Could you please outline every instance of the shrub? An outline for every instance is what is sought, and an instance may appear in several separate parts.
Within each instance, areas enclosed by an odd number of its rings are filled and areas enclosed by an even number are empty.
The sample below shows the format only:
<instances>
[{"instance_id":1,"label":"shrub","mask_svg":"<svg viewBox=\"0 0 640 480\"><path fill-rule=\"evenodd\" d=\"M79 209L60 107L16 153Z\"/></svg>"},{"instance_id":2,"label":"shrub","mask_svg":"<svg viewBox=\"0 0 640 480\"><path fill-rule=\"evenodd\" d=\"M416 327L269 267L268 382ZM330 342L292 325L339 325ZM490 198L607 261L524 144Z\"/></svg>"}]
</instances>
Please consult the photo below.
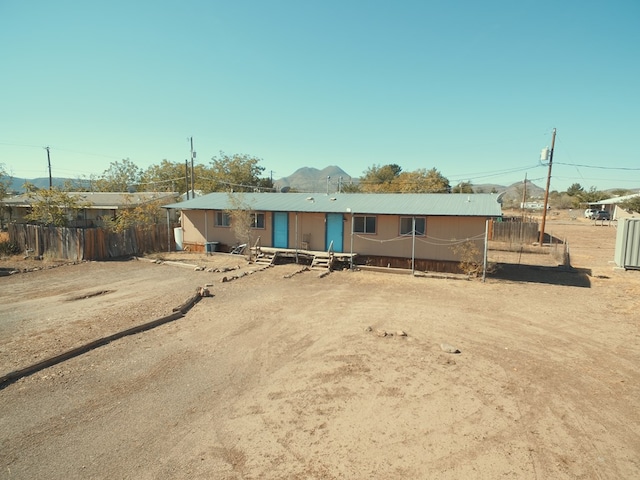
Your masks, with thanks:
<instances>
[{"instance_id":1,"label":"shrub","mask_svg":"<svg viewBox=\"0 0 640 480\"><path fill-rule=\"evenodd\" d=\"M0 241L0 255L5 256L16 255L20 253L20 250L19 246L15 243L8 241Z\"/></svg>"},{"instance_id":2,"label":"shrub","mask_svg":"<svg viewBox=\"0 0 640 480\"><path fill-rule=\"evenodd\" d=\"M483 271L483 256L477 244L470 240L459 243L450 249L461 259L458 265L461 271L471 277L478 277ZM488 263L486 268L487 273L492 273L496 271L496 265L492 263Z\"/></svg>"}]
</instances>

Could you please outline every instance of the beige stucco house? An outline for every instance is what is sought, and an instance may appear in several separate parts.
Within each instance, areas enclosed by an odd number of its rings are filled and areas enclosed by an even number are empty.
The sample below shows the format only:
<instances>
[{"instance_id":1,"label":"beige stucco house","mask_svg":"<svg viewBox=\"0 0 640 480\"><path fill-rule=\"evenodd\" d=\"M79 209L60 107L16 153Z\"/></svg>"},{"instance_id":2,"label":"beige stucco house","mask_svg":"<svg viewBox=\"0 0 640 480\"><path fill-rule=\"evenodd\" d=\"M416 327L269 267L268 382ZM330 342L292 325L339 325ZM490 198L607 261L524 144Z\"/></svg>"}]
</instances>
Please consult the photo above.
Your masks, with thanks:
<instances>
[{"instance_id":1,"label":"beige stucco house","mask_svg":"<svg viewBox=\"0 0 640 480\"><path fill-rule=\"evenodd\" d=\"M491 194L365 194L347 193L328 195L316 193L232 193L216 192L184 202L163 206L181 211L181 225L178 233L183 247L194 252L210 250L227 251L240 241L232 228L233 216L229 213L239 205L246 211L251 211L251 244L286 250L347 252L357 258L357 262L387 266L406 266L408 261L415 261L421 270L451 271L447 264L460 261L455 246L471 240L482 251L485 239L486 221L502 215L498 196Z\"/></svg>"}]
</instances>

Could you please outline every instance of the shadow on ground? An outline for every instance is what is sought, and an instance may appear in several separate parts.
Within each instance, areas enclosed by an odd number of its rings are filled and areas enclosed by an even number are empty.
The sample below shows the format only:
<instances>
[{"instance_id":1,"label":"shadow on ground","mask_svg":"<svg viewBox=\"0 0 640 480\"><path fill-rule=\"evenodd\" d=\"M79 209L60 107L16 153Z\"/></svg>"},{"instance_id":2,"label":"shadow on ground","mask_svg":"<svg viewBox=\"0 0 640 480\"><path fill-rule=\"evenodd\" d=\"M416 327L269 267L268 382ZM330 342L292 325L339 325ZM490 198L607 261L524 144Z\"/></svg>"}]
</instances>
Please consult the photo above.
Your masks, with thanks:
<instances>
[{"instance_id":1,"label":"shadow on ground","mask_svg":"<svg viewBox=\"0 0 640 480\"><path fill-rule=\"evenodd\" d=\"M591 288L591 282L589 278L592 273L590 269L557 266L553 267L505 263L497 263L495 272L487 275L488 278L506 281L535 283L539 283L587 288Z\"/></svg>"}]
</instances>

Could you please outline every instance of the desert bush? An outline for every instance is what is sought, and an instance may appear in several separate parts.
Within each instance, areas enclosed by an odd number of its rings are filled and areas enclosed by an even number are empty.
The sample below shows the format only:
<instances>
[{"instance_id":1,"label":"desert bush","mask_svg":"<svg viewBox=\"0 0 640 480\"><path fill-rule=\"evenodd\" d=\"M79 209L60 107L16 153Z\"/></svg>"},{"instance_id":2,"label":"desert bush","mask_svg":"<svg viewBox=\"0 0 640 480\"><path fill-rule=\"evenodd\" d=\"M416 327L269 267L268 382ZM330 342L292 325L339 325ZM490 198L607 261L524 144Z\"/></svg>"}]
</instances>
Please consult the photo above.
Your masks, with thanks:
<instances>
[{"instance_id":1,"label":"desert bush","mask_svg":"<svg viewBox=\"0 0 640 480\"><path fill-rule=\"evenodd\" d=\"M20 253L20 249L17 243L12 242L8 241L0 241L0 255L5 256L16 255Z\"/></svg>"},{"instance_id":2,"label":"desert bush","mask_svg":"<svg viewBox=\"0 0 640 480\"><path fill-rule=\"evenodd\" d=\"M457 244L450 249L461 259L458 265L461 271L471 277L476 277L483 273L483 256L476 242L469 240ZM496 264L487 264L487 273L493 273L496 269Z\"/></svg>"}]
</instances>

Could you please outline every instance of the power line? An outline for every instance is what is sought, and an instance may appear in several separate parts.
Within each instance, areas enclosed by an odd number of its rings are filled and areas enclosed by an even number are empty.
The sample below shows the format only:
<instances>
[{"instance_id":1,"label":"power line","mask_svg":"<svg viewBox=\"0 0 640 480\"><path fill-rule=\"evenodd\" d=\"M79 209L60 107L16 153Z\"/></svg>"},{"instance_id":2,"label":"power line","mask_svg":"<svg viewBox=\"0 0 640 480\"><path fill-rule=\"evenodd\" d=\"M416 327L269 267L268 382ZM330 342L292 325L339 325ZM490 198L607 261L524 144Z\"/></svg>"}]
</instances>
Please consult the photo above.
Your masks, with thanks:
<instances>
[{"instance_id":1,"label":"power line","mask_svg":"<svg viewBox=\"0 0 640 480\"><path fill-rule=\"evenodd\" d=\"M575 167L590 168L606 170L611 170L632 171L640 171L640 168L624 167L617 167L599 166L580 164L557 162L556 161L556 165L574 166Z\"/></svg>"},{"instance_id":2,"label":"power line","mask_svg":"<svg viewBox=\"0 0 640 480\"><path fill-rule=\"evenodd\" d=\"M90 156L109 158L122 160L124 157L118 157L113 155L109 155L97 153L80 151L62 147L48 145L52 148L54 148L58 151L74 153ZM0 145L9 146L31 148L42 148L42 145L21 144L17 143L0 142Z\"/></svg>"}]
</instances>

